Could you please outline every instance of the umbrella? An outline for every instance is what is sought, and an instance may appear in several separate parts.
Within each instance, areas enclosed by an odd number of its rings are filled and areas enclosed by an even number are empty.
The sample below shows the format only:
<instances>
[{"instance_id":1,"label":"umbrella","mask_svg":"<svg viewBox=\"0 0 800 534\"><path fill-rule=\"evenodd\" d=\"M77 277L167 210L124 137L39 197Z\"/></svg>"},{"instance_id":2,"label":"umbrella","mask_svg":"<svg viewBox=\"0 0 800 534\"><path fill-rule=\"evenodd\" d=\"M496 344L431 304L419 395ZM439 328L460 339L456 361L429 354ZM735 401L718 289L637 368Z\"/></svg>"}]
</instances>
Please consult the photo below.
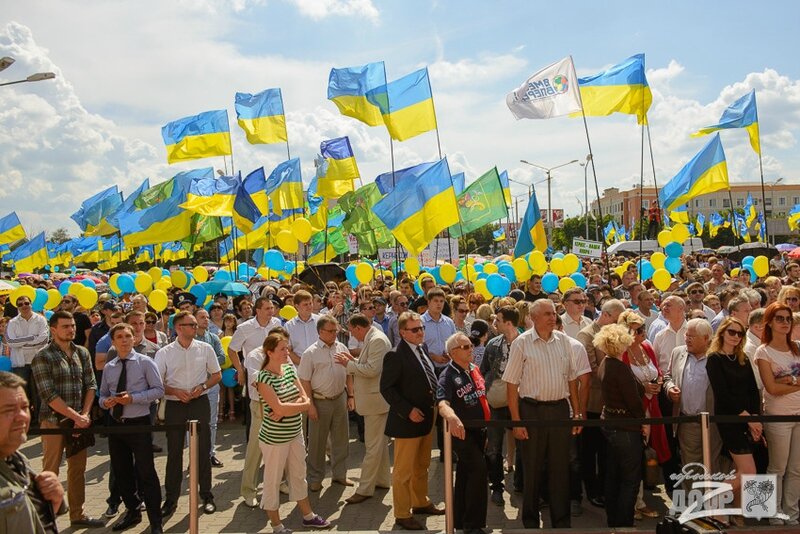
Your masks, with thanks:
<instances>
[{"instance_id":1,"label":"umbrella","mask_svg":"<svg viewBox=\"0 0 800 534\"><path fill-rule=\"evenodd\" d=\"M314 264L310 265L299 274L299 279L303 282L312 286L319 292L324 291L324 284L329 281L333 281L338 283L346 279L345 271L342 267L335 263L323 263L321 264Z\"/></svg>"},{"instance_id":2,"label":"umbrella","mask_svg":"<svg viewBox=\"0 0 800 534\"><path fill-rule=\"evenodd\" d=\"M787 254L787 257L793 259L800 259L800 247L794 249Z\"/></svg>"},{"instance_id":3,"label":"umbrella","mask_svg":"<svg viewBox=\"0 0 800 534\"><path fill-rule=\"evenodd\" d=\"M14 289L20 285L18 283L4 280L0 280L0 295L10 294Z\"/></svg>"},{"instance_id":4,"label":"umbrella","mask_svg":"<svg viewBox=\"0 0 800 534\"><path fill-rule=\"evenodd\" d=\"M747 243L737 246L725 246L721 247L716 251L720 254L726 256L735 261L740 261L747 256L758 256L763 255L770 258L776 255L777 250L774 246L759 242L752 243Z\"/></svg>"},{"instance_id":5,"label":"umbrella","mask_svg":"<svg viewBox=\"0 0 800 534\"><path fill-rule=\"evenodd\" d=\"M787 243L783 243L776 245L776 247L780 252L786 252L791 251L799 247L798 246L798 245Z\"/></svg>"},{"instance_id":6,"label":"umbrella","mask_svg":"<svg viewBox=\"0 0 800 534\"><path fill-rule=\"evenodd\" d=\"M207 293L211 295L218 294L222 294L231 296L247 295L251 293L243 283L221 280L214 280L200 284L199 285L205 289Z\"/></svg>"}]
</instances>

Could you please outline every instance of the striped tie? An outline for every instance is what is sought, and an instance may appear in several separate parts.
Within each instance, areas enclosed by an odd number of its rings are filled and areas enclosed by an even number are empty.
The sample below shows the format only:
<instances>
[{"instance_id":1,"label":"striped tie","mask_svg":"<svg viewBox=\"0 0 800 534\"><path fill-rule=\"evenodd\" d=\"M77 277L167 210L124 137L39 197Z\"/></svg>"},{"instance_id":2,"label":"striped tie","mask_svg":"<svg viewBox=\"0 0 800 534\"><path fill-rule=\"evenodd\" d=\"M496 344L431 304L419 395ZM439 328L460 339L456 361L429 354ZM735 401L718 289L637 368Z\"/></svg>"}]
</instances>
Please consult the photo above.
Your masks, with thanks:
<instances>
[{"instance_id":1,"label":"striped tie","mask_svg":"<svg viewBox=\"0 0 800 534\"><path fill-rule=\"evenodd\" d=\"M432 389L436 390L437 381L435 375L433 371L427 362L427 357L421 347L417 347L417 348L421 363L424 369L431 387Z\"/></svg>"}]
</instances>

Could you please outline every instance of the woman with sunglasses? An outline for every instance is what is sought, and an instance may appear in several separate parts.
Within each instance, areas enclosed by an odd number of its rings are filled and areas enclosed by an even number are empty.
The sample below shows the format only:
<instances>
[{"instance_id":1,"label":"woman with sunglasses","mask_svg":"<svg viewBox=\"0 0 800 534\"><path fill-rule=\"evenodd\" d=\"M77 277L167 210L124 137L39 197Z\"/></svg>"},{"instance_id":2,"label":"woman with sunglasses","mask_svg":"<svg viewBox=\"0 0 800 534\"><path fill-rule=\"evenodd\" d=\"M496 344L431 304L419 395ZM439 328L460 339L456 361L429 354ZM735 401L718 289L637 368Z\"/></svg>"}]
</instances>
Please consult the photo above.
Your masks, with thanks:
<instances>
[{"instance_id":1,"label":"woman with sunglasses","mask_svg":"<svg viewBox=\"0 0 800 534\"><path fill-rule=\"evenodd\" d=\"M718 415L757 415L761 413L761 400L753 369L744 351L746 340L746 326L735 317L728 317L721 323L712 340L709 350L706 370L714 397L714 412ZM719 423L718 428L723 448L735 463L736 477L732 483L734 499L734 508L740 506L740 492L741 476L755 474L756 468L753 452L753 445L763 439L763 428L760 422L741 423ZM742 516L731 516L731 522L737 526L744 526Z\"/></svg>"},{"instance_id":2,"label":"woman with sunglasses","mask_svg":"<svg viewBox=\"0 0 800 534\"><path fill-rule=\"evenodd\" d=\"M786 285L788 286L783 286L778 294L777 301L778 303L786 305L795 313L800 312L800 288Z\"/></svg>"},{"instance_id":3,"label":"woman with sunglasses","mask_svg":"<svg viewBox=\"0 0 800 534\"><path fill-rule=\"evenodd\" d=\"M144 337L149 341L156 344L160 348L168 344L169 342L166 334L157 329L158 317L154 312L145 312L145 322Z\"/></svg>"},{"instance_id":4,"label":"woman with sunglasses","mask_svg":"<svg viewBox=\"0 0 800 534\"><path fill-rule=\"evenodd\" d=\"M800 344L791 341L790 336L793 325L792 311L788 306L778 303L773 303L766 308L763 321L764 325L763 344L756 350L755 357L764 387L764 410L767 415L795 415L800 413ZM790 517L785 521L774 517L770 519L770 525L797 525L800 514L798 503L800 496L800 422L775 422L765 424L765 433L769 448L769 460L767 474L777 474L777 487L778 511L786 514Z\"/></svg>"},{"instance_id":5,"label":"woman with sunglasses","mask_svg":"<svg viewBox=\"0 0 800 534\"><path fill-rule=\"evenodd\" d=\"M474 319L468 321L467 317L469 310L467 302L465 298L460 296L453 296L450 300L450 306L453 311L453 315L452 318L457 331L469 336L470 326Z\"/></svg>"}]
</instances>

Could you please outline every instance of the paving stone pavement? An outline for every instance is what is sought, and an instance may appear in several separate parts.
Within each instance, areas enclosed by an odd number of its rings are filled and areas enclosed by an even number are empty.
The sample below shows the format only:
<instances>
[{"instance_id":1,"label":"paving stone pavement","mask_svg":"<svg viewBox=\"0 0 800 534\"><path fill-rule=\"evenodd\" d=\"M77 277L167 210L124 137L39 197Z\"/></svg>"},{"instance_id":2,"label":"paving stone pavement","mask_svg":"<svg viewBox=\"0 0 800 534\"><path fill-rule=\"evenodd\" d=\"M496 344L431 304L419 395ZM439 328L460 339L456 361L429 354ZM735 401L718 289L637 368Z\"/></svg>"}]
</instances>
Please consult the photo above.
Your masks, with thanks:
<instances>
[{"instance_id":1,"label":"paving stone pavement","mask_svg":"<svg viewBox=\"0 0 800 534\"><path fill-rule=\"evenodd\" d=\"M225 467L212 469L213 492L218 509L214 515L200 515L200 533L225 532L271 532L264 510L247 508L239 496L240 474L245 455L244 426L239 423L221 423L217 433L218 457ZM345 506L343 501L353 493L355 488L332 485L327 477L320 493L310 493L312 506L316 512L332 522L332 530L349 532L362 531L391 531L394 523L391 504L391 490L378 490L372 499L357 505ZM89 453L86 476L87 493L86 512L93 517L100 517L107 507L109 462L106 439L98 437L96 446ZM503 508L489 504L488 517L488 529L503 531L523 530L518 518L522 495L505 493L506 504ZM584 502L583 515L572 519L573 530L607 532L603 510ZM443 504L443 463L438 462L438 451L433 450L430 471L429 493L433 503ZM188 532L188 490L184 482L183 494L178 503L178 510L164 525L166 532ZM286 526L298 532L302 530L301 517L293 502L287 502L286 496L282 495L281 513ZM357 481L364 448L362 443L351 438L348 465L348 477ZM21 450L31 461L35 469L41 469L41 443L39 437L31 437ZM164 433L156 433L155 442L164 448L164 452L155 454L156 466L162 485L166 466L166 442ZM443 531L445 524L444 516L421 517L429 531ZM663 513L666 509L662 492L652 495L646 491L646 499L650 505ZM134 534L150 532L144 514L143 523L126 531ZM63 533L81 532L70 528L68 518L63 516L59 521L59 528ZM654 531L656 522L651 518L636 524L643 531ZM91 532L111 532L111 526L118 517L108 520L106 529L93 529ZM66 485L66 464L62 463L60 478ZM188 483L188 448L183 462ZM544 508L544 527L549 526L548 509ZM353 425L350 435L355 437L356 431ZM511 487L509 474L507 487Z\"/></svg>"}]
</instances>

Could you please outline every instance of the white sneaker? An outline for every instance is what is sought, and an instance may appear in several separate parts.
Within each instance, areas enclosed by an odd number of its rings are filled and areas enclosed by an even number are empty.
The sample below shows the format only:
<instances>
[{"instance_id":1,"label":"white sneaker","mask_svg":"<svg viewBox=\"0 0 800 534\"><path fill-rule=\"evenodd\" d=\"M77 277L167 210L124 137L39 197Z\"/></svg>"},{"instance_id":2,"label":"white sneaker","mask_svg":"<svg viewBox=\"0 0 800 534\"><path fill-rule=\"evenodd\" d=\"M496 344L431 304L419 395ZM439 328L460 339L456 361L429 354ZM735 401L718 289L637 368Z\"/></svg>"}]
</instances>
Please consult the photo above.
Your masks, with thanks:
<instances>
[{"instance_id":1,"label":"white sneaker","mask_svg":"<svg viewBox=\"0 0 800 534\"><path fill-rule=\"evenodd\" d=\"M287 495L289 495L289 489L288 485L286 481L282 481L279 488L280 493Z\"/></svg>"}]
</instances>

